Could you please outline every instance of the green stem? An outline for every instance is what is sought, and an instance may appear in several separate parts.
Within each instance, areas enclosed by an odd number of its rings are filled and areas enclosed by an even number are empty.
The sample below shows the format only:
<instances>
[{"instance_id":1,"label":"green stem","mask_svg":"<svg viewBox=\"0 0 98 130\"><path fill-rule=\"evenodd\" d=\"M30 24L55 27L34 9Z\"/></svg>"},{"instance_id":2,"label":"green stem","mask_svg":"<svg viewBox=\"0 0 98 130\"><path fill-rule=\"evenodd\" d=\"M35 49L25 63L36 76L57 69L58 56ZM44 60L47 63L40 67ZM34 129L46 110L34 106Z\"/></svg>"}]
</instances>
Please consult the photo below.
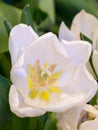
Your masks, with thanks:
<instances>
[{"instance_id":1,"label":"green stem","mask_svg":"<svg viewBox=\"0 0 98 130\"><path fill-rule=\"evenodd\" d=\"M32 117L34 118L30 118L29 129L30 130L36 130L37 127L38 117Z\"/></svg>"},{"instance_id":2,"label":"green stem","mask_svg":"<svg viewBox=\"0 0 98 130\"><path fill-rule=\"evenodd\" d=\"M29 122L29 118L20 118L14 115L13 116L12 129L13 130L28 130Z\"/></svg>"}]
</instances>

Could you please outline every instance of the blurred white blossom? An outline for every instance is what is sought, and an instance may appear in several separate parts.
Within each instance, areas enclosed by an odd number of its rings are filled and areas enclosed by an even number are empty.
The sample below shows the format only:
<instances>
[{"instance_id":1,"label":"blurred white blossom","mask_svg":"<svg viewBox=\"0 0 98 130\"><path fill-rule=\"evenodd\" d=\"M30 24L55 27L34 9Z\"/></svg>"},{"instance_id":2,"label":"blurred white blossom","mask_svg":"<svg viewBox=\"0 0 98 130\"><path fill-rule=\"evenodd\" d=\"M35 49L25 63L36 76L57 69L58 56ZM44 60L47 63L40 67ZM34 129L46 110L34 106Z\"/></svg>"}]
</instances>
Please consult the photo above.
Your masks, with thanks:
<instances>
[{"instance_id":1,"label":"blurred white blossom","mask_svg":"<svg viewBox=\"0 0 98 130\"><path fill-rule=\"evenodd\" d=\"M98 130L98 106L93 106L86 104L83 108L83 106L71 108L71 109L63 113L61 113L57 114L57 121L58 119L57 126L58 130Z\"/></svg>"},{"instance_id":2,"label":"blurred white blossom","mask_svg":"<svg viewBox=\"0 0 98 130\"><path fill-rule=\"evenodd\" d=\"M87 13L83 10L81 11L74 17L71 27L71 29L69 30L66 25L62 22L61 26L60 27L59 34L59 38L61 39L70 40L68 41L72 40L76 40L75 39L79 40L80 39L80 35L81 31L82 33L93 41L93 48L92 59L93 65L97 75L97 79L98 77L98 19L94 16L88 13ZM89 62L88 65L87 65L91 73L94 75L94 72L93 74L92 69L90 65L89 66Z\"/></svg>"}]
</instances>

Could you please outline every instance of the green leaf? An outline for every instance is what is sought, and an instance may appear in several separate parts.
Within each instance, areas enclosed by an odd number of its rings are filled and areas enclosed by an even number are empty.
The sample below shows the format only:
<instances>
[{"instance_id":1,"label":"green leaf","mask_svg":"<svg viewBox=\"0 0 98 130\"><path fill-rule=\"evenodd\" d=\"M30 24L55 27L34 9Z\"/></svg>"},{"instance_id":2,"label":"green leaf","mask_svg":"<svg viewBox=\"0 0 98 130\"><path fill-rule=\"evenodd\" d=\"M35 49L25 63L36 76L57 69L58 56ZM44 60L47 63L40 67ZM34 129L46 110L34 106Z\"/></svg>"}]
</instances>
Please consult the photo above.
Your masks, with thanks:
<instances>
[{"instance_id":1,"label":"green leaf","mask_svg":"<svg viewBox=\"0 0 98 130\"><path fill-rule=\"evenodd\" d=\"M4 61L2 62L0 62L0 75L1 73L4 77L9 78L10 77L10 73L11 65L10 56L9 52L5 52L7 53L2 53L0 56L0 61Z\"/></svg>"},{"instance_id":2,"label":"green leaf","mask_svg":"<svg viewBox=\"0 0 98 130\"><path fill-rule=\"evenodd\" d=\"M46 122L48 118L49 114L48 112L43 115L38 117L37 126L36 130L43 130Z\"/></svg>"},{"instance_id":3,"label":"green leaf","mask_svg":"<svg viewBox=\"0 0 98 130\"><path fill-rule=\"evenodd\" d=\"M24 8L22 12L21 19L22 24L23 23L31 26L34 27L33 22L32 15L29 4L27 4Z\"/></svg>"},{"instance_id":4,"label":"green leaf","mask_svg":"<svg viewBox=\"0 0 98 130\"><path fill-rule=\"evenodd\" d=\"M49 113L49 116L46 122L43 130L57 130L56 123L57 121L55 117L55 113Z\"/></svg>"},{"instance_id":5,"label":"green leaf","mask_svg":"<svg viewBox=\"0 0 98 130\"><path fill-rule=\"evenodd\" d=\"M41 22L40 26L39 24L39 29L43 29L46 30L52 28L55 22L55 11L54 0L46 0L48 1L44 0L40 0L38 4L39 9L43 12L47 14L47 16L45 20Z\"/></svg>"},{"instance_id":6,"label":"green leaf","mask_svg":"<svg viewBox=\"0 0 98 130\"><path fill-rule=\"evenodd\" d=\"M40 10L48 14L49 17L52 23L53 22L54 24L55 20L55 13L54 0L41 0L39 1L39 5L38 5Z\"/></svg>"},{"instance_id":7,"label":"green leaf","mask_svg":"<svg viewBox=\"0 0 98 130\"><path fill-rule=\"evenodd\" d=\"M43 130L44 126L45 126L45 122L46 122L48 117L48 113L45 113L44 115L36 117L30 117L29 128L29 130Z\"/></svg>"},{"instance_id":8,"label":"green leaf","mask_svg":"<svg viewBox=\"0 0 98 130\"><path fill-rule=\"evenodd\" d=\"M97 103L97 96L95 95L91 100L89 103L92 105L96 105Z\"/></svg>"},{"instance_id":9,"label":"green leaf","mask_svg":"<svg viewBox=\"0 0 98 130\"><path fill-rule=\"evenodd\" d=\"M9 37L9 34L12 28L12 26L6 18L4 21L4 24L8 35Z\"/></svg>"},{"instance_id":10,"label":"green leaf","mask_svg":"<svg viewBox=\"0 0 98 130\"><path fill-rule=\"evenodd\" d=\"M21 0L21 2L23 6L23 7L28 4L29 4L32 12L32 15L38 8L38 4L39 0Z\"/></svg>"},{"instance_id":11,"label":"green leaf","mask_svg":"<svg viewBox=\"0 0 98 130\"><path fill-rule=\"evenodd\" d=\"M48 17L42 22L41 23L38 27L39 30L47 30L51 28L52 28L53 25L49 17Z\"/></svg>"},{"instance_id":12,"label":"green leaf","mask_svg":"<svg viewBox=\"0 0 98 130\"><path fill-rule=\"evenodd\" d=\"M20 18L21 14L21 10L20 10L16 8L6 4L1 1L0 2L0 53L2 53L8 51L8 37L7 32L5 28L4 23L5 17L12 25L13 26L19 23Z\"/></svg>"},{"instance_id":13,"label":"green leaf","mask_svg":"<svg viewBox=\"0 0 98 130\"><path fill-rule=\"evenodd\" d=\"M29 130L36 130L38 121L38 117L33 117L31 118L30 119L29 126Z\"/></svg>"},{"instance_id":14,"label":"green leaf","mask_svg":"<svg viewBox=\"0 0 98 130\"><path fill-rule=\"evenodd\" d=\"M70 26L73 18L77 13L83 9L89 13L93 14L94 15L98 18L98 4L97 0L55 0L56 10L56 14L57 18L56 22L62 23L60 22L63 21L68 25Z\"/></svg>"},{"instance_id":15,"label":"green leaf","mask_svg":"<svg viewBox=\"0 0 98 130\"><path fill-rule=\"evenodd\" d=\"M33 23L33 27L37 33L45 30L45 31L53 27L53 26L55 22L55 11L54 0L22 0L22 3L29 4L30 6L31 11L32 13Z\"/></svg>"},{"instance_id":16,"label":"green leaf","mask_svg":"<svg viewBox=\"0 0 98 130\"><path fill-rule=\"evenodd\" d=\"M92 44L93 43L91 39L86 36L82 33L80 31L80 39L86 41L87 41Z\"/></svg>"},{"instance_id":17,"label":"green leaf","mask_svg":"<svg viewBox=\"0 0 98 130\"><path fill-rule=\"evenodd\" d=\"M29 118L23 118L17 117L17 116L13 114L12 118L13 116L12 121L13 119L12 124L12 130L28 130L29 128Z\"/></svg>"},{"instance_id":18,"label":"green leaf","mask_svg":"<svg viewBox=\"0 0 98 130\"><path fill-rule=\"evenodd\" d=\"M9 127L9 123L11 120L10 111L8 102L8 98L9 88L10 84L9 83L5 78L0 75L0 129L5 130L7 130Z\"/></svg>"}]
</instances>

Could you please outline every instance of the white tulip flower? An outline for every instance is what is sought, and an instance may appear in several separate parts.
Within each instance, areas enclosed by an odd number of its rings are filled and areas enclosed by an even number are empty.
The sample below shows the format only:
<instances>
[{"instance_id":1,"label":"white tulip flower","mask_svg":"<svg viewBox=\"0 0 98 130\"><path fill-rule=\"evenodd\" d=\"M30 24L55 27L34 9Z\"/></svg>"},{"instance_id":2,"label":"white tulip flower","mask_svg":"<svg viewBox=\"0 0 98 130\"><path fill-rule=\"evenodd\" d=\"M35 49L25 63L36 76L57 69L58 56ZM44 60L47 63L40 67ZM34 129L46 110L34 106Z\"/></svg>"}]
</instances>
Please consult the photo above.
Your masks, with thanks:
<instances>
[{"instance_id":1,"label":"white tulip flower","mask_svg":"<svg viewBox=\"0 0 98 130\"><path fill-rule=\"evenodd\" d=\"M47 33L39 37L33 30L32 28L24 24L20 24L18 25L17 25L12 29L10 33L9 44L9 48L11 56L12 66L11 73L11 77L12 83L9 94L9 100L11 111L15 113L17 115L21 117L31 117L43 115L44 113L48 111L55 112L62 112L65 110L67 110L72 107L84 103L88 102L95 94L97 90L97 86L98 87L96 82L87 70L85 66L88 60L91 53L91 45L87 42L79 41L69 42L63 41L61 43L53 33Z\"/></svg>"},{"instance_id":2,"label":"white tulip flower","mask_svg":"<svg viewBox=\"0 0 98 130\"><path fill-rule=\"evenodd\" d=\"M74 17L71 27L71 29L69 30L66 25L62 22L60 27L59 34L59 38L61 39L70 40L68 41L72 40L76 40L74 39L79 40L80 38L80 33L82 33L93 41L93 49L92 60L94 68L96 72L97 77L98 79L98 19L92 15L88 13L87 13L83 10L81 11ZM92 72L90 65L88 64L89 69L94 76L93 70Z\"/></svg>"},{"instance_id":3,"label":"white tulip flower","mask_svg":"<svg viewBox=\"0 0 98 130\"><path fill-rule=\"evenodd\" d=\"M63 113L61 113L57 114L57 121L58 119L57 126L58 130L98 130L98 106L93 106L86 104L83 108L83 106L71 108L71 109Z\"/></svg>"}]
</instances>

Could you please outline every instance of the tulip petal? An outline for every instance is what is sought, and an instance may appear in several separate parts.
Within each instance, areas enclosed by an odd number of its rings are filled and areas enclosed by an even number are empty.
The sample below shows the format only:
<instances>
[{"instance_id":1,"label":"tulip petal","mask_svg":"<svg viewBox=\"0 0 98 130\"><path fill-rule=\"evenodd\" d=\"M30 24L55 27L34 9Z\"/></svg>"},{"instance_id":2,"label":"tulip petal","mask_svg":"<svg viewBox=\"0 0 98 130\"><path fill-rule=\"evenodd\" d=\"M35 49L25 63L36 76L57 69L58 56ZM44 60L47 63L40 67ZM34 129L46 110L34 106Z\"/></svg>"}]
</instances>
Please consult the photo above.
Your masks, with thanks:
<instances>
[{"instance_id":1,"label":"tulip petal","mask_svg":"<svg viewBox=\"0 0 98 130\"><path fill-rule=\"evenodd\" d=\"M69 41L77 39L76 38L74 33L70 31L64 23L63 21L60 26L59 33L59 37L60 41L62 39Z\"/></svg>"},{"instance_id":2,"label":"tulip petal","mask_svg":"<svg viewBox=\"0 0 98 130\"><path fill-rule=\"evenodd\" d=\"M90 44L88 42L84 41L71 41L69 42L62 40L62 42L66 51L69 58L70 62L73 62L71 63L77 66L78 65L85 64L89 59L91 52L92 48Z\"/></svg>"},{"instance_id":3,"label":"tulip petal","mask_svg":"<svg viewBox=\"0 0 98 130\"><path fill-rule=\"evenodd\" d=\"M96 18L97 17L95 17L92 15L88 13L87 13L83 10L79 12L74 18L72 23L71 30L76 36L79 40L80 35L80 31L81 32L85 35L91 39L92 39L93 35L94 35L94 31L96 28L97 25L98 27L98 22Z\"/></svg>"},{"instance_id":4,"label":"tulip petal","mask_svg":"<svg viewBox=\"0 0 98 130\"><path fill-rule=\"evenodd\" d=\"M14 85L12 85L10 91L9 96L9 100L11 111L14 112L17 116L22 117L33 117L42 115L46 112L42 110L37 108L33 108L29 106L26 106L26 104L24 104L23 98L21 96Z\"/></svg>"},{"instance_id":5,"label":"tulip petal","mask_svg":"<svg viewBox=\"0 0 98 130\"><path fill-rule=\"evenodd\" d=\"M52 64L56 63L55 64L59 62L59 63L63 61L64 62L68 62L66 61L67 59L67 55L64 49L62 44L59 41L56 36L57 35L55 35L52 33L47 33L45 34L36 40L33 45L25 49L27 50L24 51L25 57L25 61L30 64L31 64L35 65L33 64L38 60L40 60L40 64L45 64L48 60L48 64Z\"/></svg>"},{"instance_id":6,"label":"tulip petal","mask_svg":"<svg viewBox=\"0 0 98 130\"><path fill-rule=\"evenodd\" d=\"M98 87L97 83L89 73L85 66L81 66L83 67L80 67L78 71L80 71L74 75L78 74L77 75L77 76L75 80L74 80L72 84L73 84L73 88L72 86L68 87L70 86L62 88L64 91L66 93L72 97L73 97L73 100L76 100L78 102L77 105L82 103L83 104L89 101L95 94L98 88ZM81 95L80 96L80 97L79 99L74 99L74 96L78 95L77 96ZM79 100L81 98L80 102ZM85 85L86 83L86 87Z\"/></svg>"},{"instance_id":7,"label":"tulip petal","mask_svg":"<svg viewBox=\"0 0 98 130\"><path fill-rule=\"evenodd\" d=\"M57 121L58 119L57 126L58 130L77 130L77 126L81 111L82 111L83 106L81 107L82 106L78 107L75 107L71 109L68 110L68 111L61 113L57 113Z\"/></svg>"},{"instance_id":8,"label":"tulip petal","mask_svg":"<svg viewBox=\"0 0 98 130\"><path fill-rule=\"evenodd\" d=\"M85 123L82 123L79 130L98 130L98 118L97 116L94 120L83 122Z\"/></svg>"},{"instance_id":9,"label":"tulip petal","mask_svg":"<svg viewBox=\"0 0 98 130\"><path fill-rule=\"evenodd\" d=\"M9 44L9 48L11 55L12 65L16 60L20 49L21 49L29 45L30 43L31 45L34 41L34 40L38 38L38 36L31 27L24 24L19 24L17 25L12 29L10 33Z\"/></svg>"},{"instance_id":10,"label":"tulip petal","mask_svg":"<svg viewBox=\"0 0 98 130\"><path fill-rule=\"evenodd\" d=\"M98 108L97 110L98 105L93 106L89 104L87 104L84 106L84 110L95 115L96 116L98 116Z\"/></svg>"},{"instance_id":11,"label":"tulip petal","mask_svg":"<svg viewBox=\"0 0 98 130\"><path fill-rule=\"evenodd\" d=\"M56 116L58 123L57 121L57 126L58 130L94 130L92 129L96 130L98 129L98 110L95 110L93 106L86 104L87 105L83 104L82 105L78 107L74 107L70 109L69 110L62 113L57 113ZM89 118L90 114L94 114L97 115L94 120L90 120ZM88 115L89 113L89 117Z\"/></svg>"},{"instance_id":12,"label":"tulip petal","mask_svg":"<svg viewBox=\"0 0 98 130\"><path fill-rule=\"evenodd\" d=\"M13 68L11 71L11 79L13 83L14 85L15 83L15 85L18 89L22 91L23 95L25 94L26 96L28 93L28 84L26 78L27 80L27 75L25 71L23 70L25 69L19 68Z\"/></svg>"},{"instance_id":13,"label":"tulip petal","mask_svg":"<svg viewBox=\"0 0 98 130\"><path fill-rule=\"evenodd\" d=\"M87 100L89 100L85 102L87 102L90 101L96 93L98 89L98 85L96 81L97 80L94 80L93 76L90 74L85 66L82 67L84 68L80 69L80 73L81 72L77 80L76 86L79 88L78 86L80 86L80 87L83 93L83 91L85 91L84 96L85 99ZM79 78L80 76L81 78L82 79ZM86 95L87 98L85 98ZM85 86L86 83L86 88ZM81 71L82 70L82 73Z\"/></svg>"}]
</instances>

